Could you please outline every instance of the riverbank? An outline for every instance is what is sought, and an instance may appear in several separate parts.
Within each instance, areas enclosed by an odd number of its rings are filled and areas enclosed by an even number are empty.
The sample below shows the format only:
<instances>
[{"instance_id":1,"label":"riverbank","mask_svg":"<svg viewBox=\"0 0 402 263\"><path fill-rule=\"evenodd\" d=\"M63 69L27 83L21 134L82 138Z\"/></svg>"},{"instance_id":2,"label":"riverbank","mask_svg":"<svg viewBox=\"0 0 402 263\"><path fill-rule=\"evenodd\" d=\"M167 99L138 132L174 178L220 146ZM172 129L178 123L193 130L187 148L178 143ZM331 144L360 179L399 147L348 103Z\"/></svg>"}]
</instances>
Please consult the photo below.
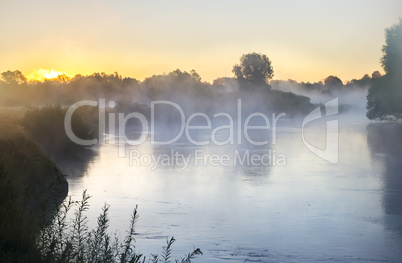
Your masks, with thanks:
<instances>
[{"instance_id":1,"label":"riverbank","mask_svg":"<svg viewBox=\"0 0 402 263\"><path fill-rule=\"evenodd\" d=\"M75 166L77 160L71 157L84 155L90 158L92 150L82 146L72 144L65 135L63 123L66 109L58 105L48 105L40 108L36 107L25 109L0 109L0 262L135 262L145 262L146 256L136 251L134 234L136 234L134 227L138 217L136 205L131 218L129 231L124 239L112 238L108 231L109 223L109 218L108 214L109 206L105 204L99 217L97 227L90 231L86 213L89 207L88 201L90 197L84 190L80 201L65 200L68 193L68 184L65 176L55 163L59 163L57 158L62 158L69 163L68 167ZM83 136L92 136L90 132L96 124L89 124L93 111L84 109L76 115L73 124L74 131ZM169 237L160 255L153 253L149 257L154 263L162 258L166 261L171 257L171 247L176 239ZM191 262L198 255L202 255L201 249L197 248L174 262ZM74 214L72 221L67 220L70 209Z\"/></svg>"},{"instance_id":2,"label":"riverbank","mask_svg":"<svg viewBox=\"0 0 402 263\"><path fill-rule=\"evenodd\" d=\"M31 261L35 254L34 241L35 235L39 228L44 216L48 216L53 206L61 202L68 195L68 184L66 178L58 167L49 158L29 136L21 124L21 121L25 113L24 110L18 109L0 110L0 223L0 238L1 248L0 261L5 262L9 261L10 259L19 261L27 260Z\"/></svg>"}]
</instances>

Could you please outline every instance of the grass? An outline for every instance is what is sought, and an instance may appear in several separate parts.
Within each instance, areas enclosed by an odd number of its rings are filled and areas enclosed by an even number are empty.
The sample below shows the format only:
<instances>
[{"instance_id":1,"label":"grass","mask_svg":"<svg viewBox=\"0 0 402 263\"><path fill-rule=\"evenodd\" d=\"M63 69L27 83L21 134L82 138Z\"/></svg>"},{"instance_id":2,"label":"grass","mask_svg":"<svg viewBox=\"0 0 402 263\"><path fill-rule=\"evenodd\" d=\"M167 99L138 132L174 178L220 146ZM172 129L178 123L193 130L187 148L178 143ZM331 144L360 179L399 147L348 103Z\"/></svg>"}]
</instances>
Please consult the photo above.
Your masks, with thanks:
<instances>
[{"instance_id":1,"label":"grass","mask_svg":"<svg viewBox=\"0 0 402 263\"><path fill-rule=\"evenodd\" d=\"M108 233L109 221L108 211L110 206L105 205L97 220L98 223L96 229L89 230L88 225L88 220L85 214L89 208L88 200L90 198L84 190L81 201L75 202L70 199L62 204L58 209L52 223L43 229L36 242L41 258L42 262L102 262L111 263L118 262L122 263L131 262L173 262L190 263L198 255L202 254L201 250L197 248L183 257L178 259L172 259L172 246L175 241L173 237L167 240L166 246L162 246L162 254L152 254L148 259L142 254L137 253L135 249L135 225L138 218L138 211L137 207L133 210L127 234L123 241L114 238ZM69 211L75 206L74 215L71 221L67 220Z\"/></svg>"}]
</instances>

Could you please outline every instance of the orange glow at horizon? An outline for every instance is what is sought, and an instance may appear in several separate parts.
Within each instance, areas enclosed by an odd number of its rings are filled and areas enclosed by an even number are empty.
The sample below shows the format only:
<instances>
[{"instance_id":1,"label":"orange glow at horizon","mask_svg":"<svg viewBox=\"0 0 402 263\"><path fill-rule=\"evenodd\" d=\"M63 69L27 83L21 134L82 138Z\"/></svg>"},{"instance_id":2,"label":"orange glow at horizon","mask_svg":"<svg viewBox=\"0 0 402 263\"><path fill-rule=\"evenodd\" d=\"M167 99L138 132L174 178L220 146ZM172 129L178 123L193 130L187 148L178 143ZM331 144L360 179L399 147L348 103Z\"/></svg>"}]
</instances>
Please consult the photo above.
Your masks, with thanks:
<instances>
[{"instance_id":1,"label":"orange glow at horizon","mask_svg":"<svg viewBox=\"0 0 402 263\"><path fill-rule=\"evenodd\" d=\"M4 38L0 43L0 73L9 70L20 70L30 81L43 81L60 77L64 74L72 79L76 74L89 75L99 71L110 75L117 71L122 77L134 78L141 81L145 78L170 72L177 69L188 72L194 69L204 81L210 82L221 77L233 77L232 69L244 53L257 52L267 55L271 61L276 79L290 79L300 82L317 82L332 74L345 82L382 69L380 60L384 43L384 30L398 22L398 17L402 17L402 0L360 0L318 1L257 1L252 5L239 1L104 1L100 4L95 1L65 1L50 5L48 1L31 1L4 1L0 5L0 32Z\"/></svg>"},{"instance_id":2,"label":"orange glow at horizon","mask_svg":"<svg viewBox=\"0 0 402 263\"><path fill-rule=\"evenodd\" d=\"M42 81L52 79L54 79L61 75L65 75L67 76L69 75L63 72L56 71L53 69L49 70L45 69L40 69L35 72L34 72L27 77L30 81Z\"/></svg>"}]
</instances>

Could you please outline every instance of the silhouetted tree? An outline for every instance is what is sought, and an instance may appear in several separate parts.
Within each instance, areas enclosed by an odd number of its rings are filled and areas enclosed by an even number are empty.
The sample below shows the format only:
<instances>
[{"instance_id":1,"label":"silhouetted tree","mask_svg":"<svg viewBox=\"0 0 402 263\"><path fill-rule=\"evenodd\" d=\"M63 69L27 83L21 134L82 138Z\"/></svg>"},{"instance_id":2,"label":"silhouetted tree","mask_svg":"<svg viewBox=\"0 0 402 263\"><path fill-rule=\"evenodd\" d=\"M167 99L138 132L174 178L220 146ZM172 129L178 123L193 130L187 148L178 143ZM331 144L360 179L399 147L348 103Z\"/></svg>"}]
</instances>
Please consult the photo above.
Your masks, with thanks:
<instances>
[{"instance_id":1,"label":"silhouetted tree","mask_svg":"<svg viewBox=\"0 0 402 263\"><path fill-rule=\"evenodd\" d=\"M372 79L378 78L382 76L380 72L378 71L374 71L372 74Z\"/></svg>"},{"instance_id":2,"label":"silhouetted tree","mask_svg":"<svg viewBox=\"0 0 402 263\"><path fill-rule=\"evenodd\" d=\"M27 89L28 83L27 79L19 70L11 71L9 70L0 74L0 94L1 92L0 100L0 104L8 106L12 106L23 105L27 104L27 99L32 97L32 90Z\"/></svg>"},{"instance_id":3,"label":"silhouetted tree","mask_svg":"<svg viewBox=\"0 0 402 263\"><path fill-rule=\"evenodd\" d=\"M183 99L187 95L189 99L192 96L203 96L208 90L209 84L201 82L201 77L195 70L191 70L190 73L177 69L167 74L159 75L155 75L151 77L145 79L141 85L143 86L147 93L147 96L152 100L169 100L177 102Z\"/></svg>"},{"instance_id":4,"label":"silhouetted tree","mask_svg":"<svg viewBox=\"0 0 402 263\"><path fill-rule=\"evenodd\" d=\"M383 47L382 50L384 54L381 60L382 65L386 73L384 76L373 79L372 87L369 89L367 97L367 117L370 119L376 119L378 120L389 119L393 116L395 118L402 118L402 19L400 19L399 23L387 29L386 30L386 43Z\"/></svg>"},{"instance_id":5,"label":"silhouetted tree","mask_svg":"<svg viewBox=\"0 0 402 263\"><path fill-rule=\"evenodd\" d=\"M324 80L324 84L329 87L332 87L339 88L343 86L343 82L336 76L331 76L333 75L329 76Z\"/></svg>"},{"instance_id":6,"label":"silhouetted tree","mask_svg":"<svg viewBox=\"0 0 402 263\"><path fill-rule=\"evenodd\" d=\"M190 71L190 73L192 77L195 81L200 82L201 80L201 78L199 74L198 74L194 69Z\"/></svg>"},{"instance_id":7,"label":"silhouetted tree","mask_svg":"<svg viewBox=\"0 0 402 263\"><path fill-rule=\"evenodd\" d=\"M371 78L369 74L365 74L362 78L358 79L353 79L346 84L345 86L350 89L351 88L367 88L371 87L373 79L381 77L381 73L378 71L374 71Z\"/></svg>"},{"instance_id":8,"label":"silhouetted tree","mask_svg":"<svg viewBox=\"0 0 402 263\"><path fill-rule=\"evenodd\" d=\"M27 78L18 70L12 71L8 70L8 71L1 73L1 78L5 83L10 84L20 84L25 83L27 82Z\"/></svg>"},{"instance_id":9,"label":"silhouetted tree","mask_svg":"<svg viewBox=\"0 0 402 263\"><path fill-rule=\"evenodd\" d=\"M262 54L257 53L256 52L243 55L240 60L240 65L238 64L235 65L232 70L235 75L238 82L241 88L247 90L254 90L257 88L270 88L268 81L274 76L274 72L272 67L271 62L267 56Z\"/></svg>"},{"instance_id":10,"label":"silhouetted tree","mask_svg":"<svg viewBox=\"0 0 402 263\"><path fill-rule=\"evenodd\" d=\"M384 54L381 60L382 65L387 74L393 75L402 73L402 19L400 19L399 24L396 24L386 30L386 43L383 47L382 50Z\"/></svg>"}]
</instances>

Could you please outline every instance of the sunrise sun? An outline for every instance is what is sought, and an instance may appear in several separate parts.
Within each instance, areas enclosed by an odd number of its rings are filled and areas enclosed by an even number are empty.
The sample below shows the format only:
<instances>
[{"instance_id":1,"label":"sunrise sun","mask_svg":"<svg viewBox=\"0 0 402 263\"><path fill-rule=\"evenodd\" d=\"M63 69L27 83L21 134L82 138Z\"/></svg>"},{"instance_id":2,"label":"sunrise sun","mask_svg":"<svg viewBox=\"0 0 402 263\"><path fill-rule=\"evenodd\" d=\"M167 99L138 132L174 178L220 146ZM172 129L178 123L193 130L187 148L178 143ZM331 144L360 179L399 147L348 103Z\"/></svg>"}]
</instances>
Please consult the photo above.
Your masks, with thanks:
<instances>
[{"instance_id":1,"label":"sunrise sun","mask_svg":"<svg viewBox=\"0 0 402 263\"><path fill-rule=\"evenodd\" d=\"M66 75L66 74L62 72L56 71L53 69L49 70L45 69L40 69L35 72L31 74L28 78L31 80L37 80L42 81L56 78L60 75Z\"/></svg>"}]
</instances>

